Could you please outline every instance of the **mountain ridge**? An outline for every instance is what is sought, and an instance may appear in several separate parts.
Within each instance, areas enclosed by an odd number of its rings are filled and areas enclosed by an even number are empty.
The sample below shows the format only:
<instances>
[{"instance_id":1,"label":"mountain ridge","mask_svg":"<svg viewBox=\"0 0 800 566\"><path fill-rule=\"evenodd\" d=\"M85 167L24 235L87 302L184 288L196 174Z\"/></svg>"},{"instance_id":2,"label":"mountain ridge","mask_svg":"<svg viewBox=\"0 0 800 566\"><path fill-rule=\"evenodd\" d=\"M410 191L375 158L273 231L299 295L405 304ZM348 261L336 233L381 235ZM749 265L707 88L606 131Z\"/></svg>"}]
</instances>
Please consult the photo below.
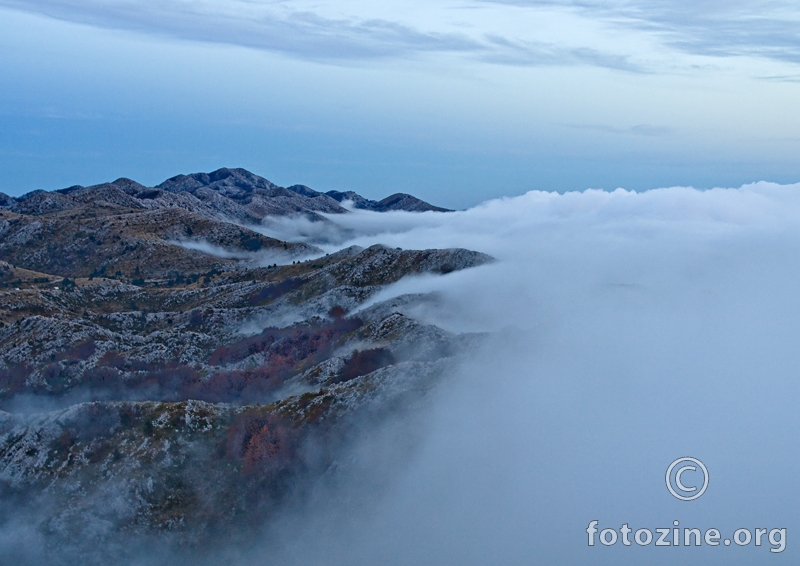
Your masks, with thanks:
<instances>
[{"instance_id":1,"label":"mountain ridge","mask_svg":"<svg viewBox=\"0 0 800 566\"><path fill-rule=\"evenodd\" d=\"M343 192L337 191L319 192L307 186L298 184L287 187L281 187L243 168L221 168L209 173L178 174L153 187L149 187L124 177L111 182L88 186L77 185L52 191L35 190L15 198L0 192L0 208L37 215L59 212L74 206L73 199L84 202L90 199L101 199L116 204L125 204L132 207L140 206L185 207L222 219L228 219L246 223L259 223L269 216L281 216L303 214L314 220L322 220L321 214L345 214L350 210L341 204L347 201L353 202L353 208L378 212L398 211L421 212L429 211L450 212L445 208L434 206L407 193L396 193L378 201L368 199L352 191Z\"/></svg>"}]
</instances>

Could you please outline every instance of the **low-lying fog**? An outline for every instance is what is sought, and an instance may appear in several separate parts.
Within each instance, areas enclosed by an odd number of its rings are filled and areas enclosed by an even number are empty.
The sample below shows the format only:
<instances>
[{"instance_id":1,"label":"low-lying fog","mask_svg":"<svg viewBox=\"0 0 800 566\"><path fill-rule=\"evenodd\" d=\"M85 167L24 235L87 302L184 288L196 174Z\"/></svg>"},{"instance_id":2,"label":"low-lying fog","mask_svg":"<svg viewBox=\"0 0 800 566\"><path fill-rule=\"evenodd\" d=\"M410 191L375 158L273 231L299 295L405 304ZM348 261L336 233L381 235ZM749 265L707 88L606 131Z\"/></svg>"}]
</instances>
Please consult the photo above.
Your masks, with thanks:
<instances>
[{"instance_id":1,"label":"low-lying fog","mask_svg":"<svg viewBox=\"0 0 800 566\"><path fill-rule=\"evenodd\" d=\"M453 331L497 331L489 344L442 389L425 421L419 448L393 460L392 434L364 446L365 476L370 474L370 460L378 461L374 474L394 469L388 488L361 493L354 486L348 500L364 500L344 514L338 504L320 505L316 519L283 533L283 551L277 563L343 565L723 564L788 563L796 561L795 539L800 531L800 303L800 187L761 183L736 189L701 191L673 188L644 192L529 193L449 214L366 213L332 217L350 236L331 243L332 233L314 234L312 225L304 228L307 241L328 240L326 252L353 244L365 246L378 242L401 248L464 247L492 254L498 263L441 277L402 281L382 295L437 290L443 298L438 307L414 314ZM787 528L786 551L772 554L766 534L761 546L656 547L588 545L586 528L595 519L599 528L672 528L676 519L682 528L719 529L723 540L739 528ZM696 501L682 502L669 495L664 474L672 460L690 455L706 463L711 478L707 492ZM682 481L695 486L697 478L687 471Z\"/></svg>"}]
</instances>

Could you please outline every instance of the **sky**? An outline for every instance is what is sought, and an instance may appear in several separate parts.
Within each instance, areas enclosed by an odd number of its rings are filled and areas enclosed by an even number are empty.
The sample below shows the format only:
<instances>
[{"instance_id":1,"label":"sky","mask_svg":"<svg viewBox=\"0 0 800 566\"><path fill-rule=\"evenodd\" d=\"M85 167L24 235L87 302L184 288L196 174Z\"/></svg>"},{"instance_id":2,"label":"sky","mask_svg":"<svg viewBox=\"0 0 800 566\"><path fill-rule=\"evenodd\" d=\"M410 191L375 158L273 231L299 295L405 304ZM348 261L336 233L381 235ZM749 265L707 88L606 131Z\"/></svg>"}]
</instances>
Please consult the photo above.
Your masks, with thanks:
<instances>
[{"instance_id":1,"label":"sky","mask_svg":"<svg viewBox=\"0 0 800 566\"><path fill-rule=\"evenodd\" d=\"M788 184L800 180L800 7L790 1L584 0L449 0L364 2L359 0L246 1L0 0L0 191L13 195L128 177L152 186L175 174L242 166L283 186L301 182L319 190L355 190L372 199L406 191L442 206L465 208L491 198L537 190L564 192L589 188L643 190L666 186L731 187L762 180Z\"/></svg>"}]
</instances>

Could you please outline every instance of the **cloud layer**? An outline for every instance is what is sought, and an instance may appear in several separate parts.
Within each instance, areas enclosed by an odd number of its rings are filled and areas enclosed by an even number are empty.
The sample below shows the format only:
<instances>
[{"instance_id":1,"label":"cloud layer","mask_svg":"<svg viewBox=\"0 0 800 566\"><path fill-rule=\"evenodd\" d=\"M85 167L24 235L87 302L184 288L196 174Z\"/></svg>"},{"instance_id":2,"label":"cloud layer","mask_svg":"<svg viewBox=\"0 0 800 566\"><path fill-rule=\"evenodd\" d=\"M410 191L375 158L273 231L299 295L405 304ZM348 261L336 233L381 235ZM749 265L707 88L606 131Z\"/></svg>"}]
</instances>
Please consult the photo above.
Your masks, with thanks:
<instances>
[{"instance_id":1,"label":"cloud layer","mask_svg":"<svg viewBox=\"0 0 800 566\"><path fill-rule=\"evenodd\" d=\"M398 457L394 470L403 470L387 490L376 493L355 489L346 500L365 502L359 512L343 512L344 502L320 507L304 527L283 534L287 564L483 565L488 564L673 564L678 552L682 564L760 563L769 552L767 547L672 548L587 547L585 528L592 519L607 527L669 527L674 519L689 527L718 528L729 536L738 527L800 527L800 514L792 503L800 493L794 480L800 457L792 448L800 420L795 406L800 390L796 344L800 337L800 266L800 187L760 183L736 189L699 190L678 187L638 193L619 190L559 194L538 192L487 202L470 210L447 214L357 213L336 219L352 232L341 244L382 242L388 245L414 248L464 246L494 254L498 263L437 278L403 280L376 300L400 293L438 291L440 303L414 314L455 331L496 331L483 350L475 354L443 389L425 423L422 445L412 459ZM671 461L687 454L703 460L713 480L704 498L690 505L672 498L664 485L664 472Z\"/></svg>"},{"instance_id":2,"label":"cloud layer","mask_svg":"<svg viewBox=\"0 0 800 566\"><path fill-rule=\"evenodd\" d=\"M519 0L466 2L442 1L431 3L386 2L378 5L355 1L322 4L308 0L258 3L241 0L166 1L92 0L79 2L72 0L1 0L0 5L62 19L104 27L119 28L198 41L234 44L319 61L346 61L419 56L428 53L459 54L475 61L518 66L587 65L630 71L653 71L665 58L658 50L669 49L694 55L717 57L744 55L800 63L800 39L797 25L800 18L796 6L786 1L690 3L683 0L592 2Z\"/></svg>"},{"instance_id":3,"label":"cloud layer","mask_svg":"<svg viewBox=\"0 0 800 566\"><path fill-rule=\"evenodd\" d=\"M688 53L715 57L754 56L796 63L800 62L800 13L794 3L781 0L692 2L687 0L657 0L653 1L627 0L598 1L586 0L485 0L492 4L504 4L529 8L556 7L572 9L591 17L611 22L620 27L632 27L652 32L660 36L666 45Z\"/></svg>"}]
</instances>

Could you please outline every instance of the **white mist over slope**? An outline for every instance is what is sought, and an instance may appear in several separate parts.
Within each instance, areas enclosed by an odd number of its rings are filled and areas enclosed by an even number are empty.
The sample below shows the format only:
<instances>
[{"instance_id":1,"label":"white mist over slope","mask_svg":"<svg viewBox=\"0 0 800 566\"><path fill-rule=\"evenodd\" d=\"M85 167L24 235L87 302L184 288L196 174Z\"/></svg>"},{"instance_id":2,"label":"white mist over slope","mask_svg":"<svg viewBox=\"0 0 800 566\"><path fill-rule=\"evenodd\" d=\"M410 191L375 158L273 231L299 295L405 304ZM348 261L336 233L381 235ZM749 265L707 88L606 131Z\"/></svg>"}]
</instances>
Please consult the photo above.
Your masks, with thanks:
<instances>
[{"instance_id":1,"label":"white mist over slope","mask_svg":"<svg viewBox=\"0 0 800 566\"><path fill-rule=\"evenodd\" d=\"M450 214L357 213L331 219L360 236L329 246L384 244L405 248L464 247L492 254L498 263L441 277L403 280L382 295L439 290L442 304L421 314L429 321L455 331L499 331L439 394L420 450L390 490L359 517L336 517L300 538L285 562L309 564L465 565L596 564L743 564L796 562L800 458L800 187L760 183L735 189L668 188L643 193L590 191L564 194L533 192ZM670 528L676 519L682 527L719 528L724 538L738 528L788 528L788 546L782 554L770 554L770 545L688 548L587 546L586 528L590 520L600 520L599 528ZM680 456L695 456L707 465L711 479L707 494L692 503L670 497L663 479L667 466Z\"/></svg>"}]
</instances>

